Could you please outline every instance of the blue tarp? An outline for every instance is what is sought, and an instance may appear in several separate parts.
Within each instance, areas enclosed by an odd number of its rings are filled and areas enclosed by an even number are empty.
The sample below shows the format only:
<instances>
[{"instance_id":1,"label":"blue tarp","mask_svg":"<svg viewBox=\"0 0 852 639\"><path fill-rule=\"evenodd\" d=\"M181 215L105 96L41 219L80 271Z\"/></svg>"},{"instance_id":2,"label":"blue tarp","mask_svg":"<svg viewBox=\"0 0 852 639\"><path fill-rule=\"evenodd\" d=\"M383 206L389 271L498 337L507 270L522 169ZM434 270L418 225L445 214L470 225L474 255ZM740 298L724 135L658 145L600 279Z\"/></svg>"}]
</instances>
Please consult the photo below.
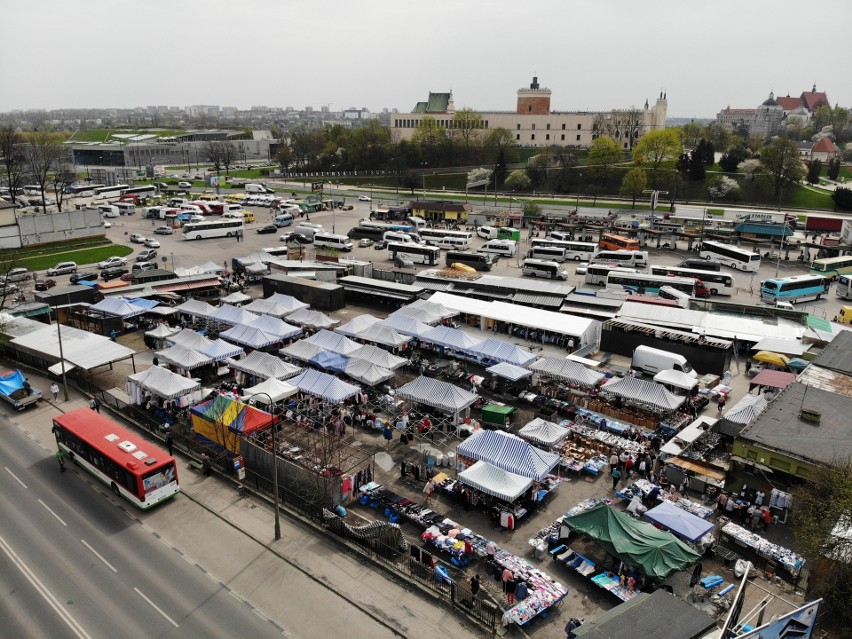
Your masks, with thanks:
<instances>
[{"instance_id":1,"label":"blue tarp","mask_svg":"<svg viewBox=\"0 0 852 639\"><path fill-rule=\"evenodd\" d=\"M323 351L310 358L309 362L314 365L325 369L340 372L345 372L348 361L346 356L330 351Z\"/></svg>"},{"instance_id":2,"label":"blue tarp","mask_svg":"<svg viewBox=\"0 0 852 639\"><path fill-rule=\"evenodd\" d=\"M645 517L651 521L657 523L682 538L692 542L701 538L714 528L713 524L676 506L669 502L665 501L645 513Z\"/></svg>"},{"instance_id":3,"label":"blue tarp","mask_svg":"<svg viewBox=\"0 0 852 639\"><path fill-rule=\"evenodd\" d=\"M7 396L11 395L14 392L23 388L23 383L25 379L24 375L19 370L15 370L0 375L0 393Z\"/></svg>"}]
</instances>

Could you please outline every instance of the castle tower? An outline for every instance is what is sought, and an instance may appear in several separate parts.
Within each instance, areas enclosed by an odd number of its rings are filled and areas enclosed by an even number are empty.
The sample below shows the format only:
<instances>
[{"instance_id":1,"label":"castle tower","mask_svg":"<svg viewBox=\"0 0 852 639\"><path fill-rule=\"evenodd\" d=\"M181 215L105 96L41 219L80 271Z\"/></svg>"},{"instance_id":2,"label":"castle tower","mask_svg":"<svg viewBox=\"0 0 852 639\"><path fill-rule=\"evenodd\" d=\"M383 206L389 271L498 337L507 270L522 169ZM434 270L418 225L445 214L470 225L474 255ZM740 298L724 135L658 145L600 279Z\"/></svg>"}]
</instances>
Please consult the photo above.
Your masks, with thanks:
<instances>
[{"instance_id":1,"label":"castle tower","mask_svg":"<svg viewBox=\"0 0 852 639\"><path fill-rule=\"evenodd\" d=\"M551 90L546 88L540 88L537 77L533 77L533 80L529 88L522 88L517 91L517 114L536 115L547 115L550 111L550 102Z\"/></svg>"}]
</instances>

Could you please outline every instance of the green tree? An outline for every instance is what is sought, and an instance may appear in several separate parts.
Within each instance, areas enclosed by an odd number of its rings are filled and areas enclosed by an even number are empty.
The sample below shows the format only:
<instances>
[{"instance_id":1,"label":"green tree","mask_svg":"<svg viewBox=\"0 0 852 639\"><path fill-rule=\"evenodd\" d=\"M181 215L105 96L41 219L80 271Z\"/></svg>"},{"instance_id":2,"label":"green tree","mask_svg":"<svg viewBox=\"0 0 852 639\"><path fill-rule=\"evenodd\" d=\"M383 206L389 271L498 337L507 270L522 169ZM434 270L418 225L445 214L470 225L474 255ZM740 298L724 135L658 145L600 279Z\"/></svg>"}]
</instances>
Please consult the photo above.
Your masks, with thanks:
<instances>
[{"instance_id":1,"label":"green tree","mask_svg":"<svg viewBox=\"0 0 852 639\"><path fill-rule=\"evenodd\" d=\"M719 164L723 171L731 173L736 172L739 164L750 157L748 150L744 145L740 144L731 148L727 153L723 154L719 162Z\"/></svg>"},{"instance_id":2,"label":"green tree","mask_svg":"<svg viewBox=\"0 0 852 639\"><path fill-rule=\"evenodd\" d=\"M643 191L647 189L648 184L645 170L639 167L635 167L626 173L620 189L620 194L632 198L632 206L635 208L637 198Z\"/></svg>"},{"instance_id":3,"label":"green tree","mask_svg":"<svg viewBox=\"0 0 852 639\"><path fill-rule=\"evenodd\" d=\"M521 168L510 173L506 179L504 184L505 188L515 191L528 191L532 184L531 180L526 171Z\"/></svg>"},{"instance_id":4,"label":"green tree","mask_svg":"<svg viewBox=\"0 0 852 639\"><path fill-rule=\"evenodd\" d=\"M737 138L729 131L717 122L710 122L705 128L703 137L716 149L722 151L729 149L731 145L737 143Z\"/></svg>"},{"instance_id":5,"label":"green tree","mask_svg":"<svg viewBox=\"0 0 852 639\"><path fill-rule=\"evenodd\" d=\"M821 105L813 115L812 120L814 130L818 132L823 129L823 128L832 124L833 117L832 109L827 105Z\"/></svg>"},{"instance_id":6,"label":"green tree","mask_svg":"<svg viewBox=\"0 0 852 639\"><path fill-rule=\"evenodd\" d=\"M760 160L764 174L768 177L773 187L775 196L779 197L784 186L798 183L805 177L806 172L795 143L788 139L779 137L774 139L770 144L761 149Z\"/></svg>"},{"instance_id":7,"label":"green tree","mask_svg":"<svg viewBox=\"0 0 852 639\"><path fill-rule=\"evenodd\" d=\"M38 130L30 135L26 148L26 165L28 173L33 182L39 186L41 191L42 207L46 210L46 193L50 178L67 156L67 149L62 146L61 136L53 133Z\"/></svg>"},{"instance_id":8,"label":"green tree","mask_svg":"<svg viewBox=\"0 0 852 639\"><path fill-rule=\"evenodd\" d=\"M616 166L624 160L624 153L617 142L608 136L600 136L594 140L589 150L587 161L590 175L596 186L603 187L609 180Z\"/></svg>"},{"instance_id":9,"label":"green tree","mask_svg":"<svg viewBox=\"0 0 852 639\"><path fill-rule=\"evenodd\" d=\"M794 507L793 532L797 549L814 568L808 582L809 598L823 597L819 623L821 628L833 630L836 637L848 638L852 636L852 580L852 537L834 534L835 525L847 529L852 525L852 458L834 460L832 463L815 466L811 480L792 491Z\"/></svg>"},{"instance_id":10,"label":"green tree","mask_svg":"<svg viewBox=\"0 0 852 639\"><path fill-rule=\"evenodd\" d=\"M840 158L835 158L829 161L828 170L828 175L829 179L833 180L837 180L840 170L841 166L841 162Z\"/></svg>"},{"instance_id":11,"label":"green tree","mask_svg":"<svg viewBox=\"0 0 852 639\"><path fill-rule=\"evenodd\" d=\"M822 162L818 159L810 162L808 166L806 179L809 183L814 184L819 183L820 175L822 168Z\"/></svg>"},{"instance_id":12,"label":"green tree","mask_svg":"<svg viewBox=\"0 0 852 639\"><path fill-rule=\"evenodd\" d=\"M633 159L636 164L647 167L650 174L649 181L652 186L656 186L659 175L665 163L676 161L683 151L683 147L676 131L672 129L662 129L648 133L642 137L633 149Z\"/></svg>"},{"instance_id":13,"label":"green tree","mask_svg":"<svg viewBox=\"0 0 852 639\"><path fill-rule=\"evenodd\" d=\"M835 204L835 210L852 211L852 189L841 187L834 190L832 197Z\"/></svg>"},{"instance_id":14,"label":"green tree","mask_svg":"<svg viewBox=\"0 0 852 639\"><path fill-rule=\"evenodd\" d=\"M533 202L527 202L523 205L522 210L525 218L536 218L540 216L542 209L537 203Z\"/></svg>"},{"instance_id":15,"label":"green tree","mask_svg":"<svg viewBox=\"0 0 852 639\"><path fill-rule=\"evenodd\" d=\"M412 138L412 143L419 146L421 157L423 161L432 166L440 165L447 148L448 137L446 129L440 126L437 121L433 116L425 116L419 121Z\"/></svg>"},{"instance_id":16,"label":"green tree","mask_svg":"<svg viewBox=\"0 0 852 639\"><path fill-rule=\"evenodd\" d=\"M10 200L14 202L24 183L24 178L26 170L25 138L11 126L7 125L0 129L0 159L2 163L6 185L10 193Z\"/></svg>"},{"instance_id":17,"label":"green tree","mask_svg":"<svg viewBox=\"0 0 852 639\"><path fill-rule=\"evenodd\" d=\"M700 181L704 179L706 175L705 160L700 148L696 148L690 153L689 160L689 166L688 173L691 180Z\"/></svg>"},{"instance_id":18,"label":"green tree","mask_svg":"<svg viewBox=\"0 0 852 639\"><path fill-rule=\"evenodd\" d=\"M692 148L704 137L705 130L705 126L699 122L691 121L677 128L683 145Z\"/></svg>"},{"instance_id":19,"label":"green tree","mask_svg":"<svg viewBox=\"0 0 852 639\"><path fill-rule=\"evenodd\" d=\"M289 144L283 143L279 143L274 159L281 169L282 173L286 173L293 162L293 153Z\"/></svg>"},{"instance_id":20,"label":"green tree","mask_svg":"<svg viewBox=\"0 0 852 639\"><path fill-rule=\"evenodd\" d=\"M463 108L455 113L452 120L452 124L451 133L461 144L464 150L466 160L470 160L472 149L482 141L483 121L481 114L469 108Z\"/></svg>"}]
</instances>

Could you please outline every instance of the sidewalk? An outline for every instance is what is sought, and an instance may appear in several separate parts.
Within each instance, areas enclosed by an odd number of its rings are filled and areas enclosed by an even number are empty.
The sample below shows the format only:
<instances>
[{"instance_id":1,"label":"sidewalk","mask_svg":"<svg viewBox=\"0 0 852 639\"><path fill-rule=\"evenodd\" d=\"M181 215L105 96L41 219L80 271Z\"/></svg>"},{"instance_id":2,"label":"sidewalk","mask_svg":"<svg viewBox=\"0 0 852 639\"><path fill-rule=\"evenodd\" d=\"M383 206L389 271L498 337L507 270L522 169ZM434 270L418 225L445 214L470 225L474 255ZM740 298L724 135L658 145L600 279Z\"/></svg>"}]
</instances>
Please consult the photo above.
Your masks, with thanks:
<instances>
[{"instance_id":1,"label":"sidewalk","mask_svg":"<svg viewBox=\"0 0 852 639\"><path fill-rule=\"evenodd\" d=\"M385 627L388 636L430 639L441 635L465 639L487 635L462 615L438 604L407 586L388 577L384 571L342 548L337 540L320 535L283 510L280 515L281 539L274 541L274 519L271 505L252 497L241 498L228 478L223 481L214 476L207 478L190 468L187 457L176 450L182 495L177 501L187 500L199 506L238 532L234 540L250 540L264 547L259 558L249 554L239 569L258 570L262 573L241 575L238 569L228 585L284 628L293 628L294 618L307 613L306 609L317 604L315 599L298 604L300 597L309 597L309 593L290 590L294 569L314 582L319 590L330 590ZM239 559L243 553L235 547L228 559L205 552L212 540L206 537L207 530L201 521L184 519L185 508L172 503L137 517L158 533L165 541L192 557L209 571L223 575L228 572L228 563ZM26 373L33 387L44 392L47 397L38 407L9 416L27 430L48 452L55 450L55 441L51 433L51 420L56 414L88 406L88 398L69 385L69 401L53 402L49 392L50 380L29 369ZM102 413L118 420L105 406ZM350 636L361 636L353 628Z\"/></svg>"}]
</instances>

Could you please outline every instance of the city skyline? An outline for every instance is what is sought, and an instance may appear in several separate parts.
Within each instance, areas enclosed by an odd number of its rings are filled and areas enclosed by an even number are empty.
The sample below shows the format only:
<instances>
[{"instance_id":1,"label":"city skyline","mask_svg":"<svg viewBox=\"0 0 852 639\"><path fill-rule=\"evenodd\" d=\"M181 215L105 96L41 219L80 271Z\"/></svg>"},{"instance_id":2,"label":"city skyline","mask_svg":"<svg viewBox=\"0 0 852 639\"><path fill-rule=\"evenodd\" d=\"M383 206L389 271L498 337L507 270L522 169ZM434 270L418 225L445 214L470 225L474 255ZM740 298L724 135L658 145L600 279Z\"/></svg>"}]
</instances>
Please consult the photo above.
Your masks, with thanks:
<instances>
[{"instance_id":1,"label":"city skyline","mask_svg":"<svg viewBox=\"0 0 852 639\"><path fill-rule=\"evenodd\" d=\"M150 105L210 105L329 108L336 113L353 106L379 113L385 108L407 112L430 91L453 92L457 109L513 110L517 91L534 75L553 92L553 111L592 111L641 106L665 90L671 118L712 118L725 106L753 108L769 94L797 96L813 86L827 92L832 105L852 106L852 87L832 69L848 60L852 43L843 31L852 16L852 5L836 0L821 4L826 19L811 18L815 26L809 28L798 5L791 2L736 3L724 0L709 7L662 0L639 4L627 0L563 2L544 0L531 6L504 1L460 4L440 0L424 5L377 0L365 6L328 1L312 5L285 5L263 0L248 0L240 5L241 20L234 20L234 9L220 0L192 0L171 4L165 14L94 0L83 5L49 0L35 4L12 0L5 13L19 24L40 24L36 39L32 29L10 29L0 44L0 67L7 89L0 97L0 111L73 108L132 108Z\"/></svg>"}]
</instances>

